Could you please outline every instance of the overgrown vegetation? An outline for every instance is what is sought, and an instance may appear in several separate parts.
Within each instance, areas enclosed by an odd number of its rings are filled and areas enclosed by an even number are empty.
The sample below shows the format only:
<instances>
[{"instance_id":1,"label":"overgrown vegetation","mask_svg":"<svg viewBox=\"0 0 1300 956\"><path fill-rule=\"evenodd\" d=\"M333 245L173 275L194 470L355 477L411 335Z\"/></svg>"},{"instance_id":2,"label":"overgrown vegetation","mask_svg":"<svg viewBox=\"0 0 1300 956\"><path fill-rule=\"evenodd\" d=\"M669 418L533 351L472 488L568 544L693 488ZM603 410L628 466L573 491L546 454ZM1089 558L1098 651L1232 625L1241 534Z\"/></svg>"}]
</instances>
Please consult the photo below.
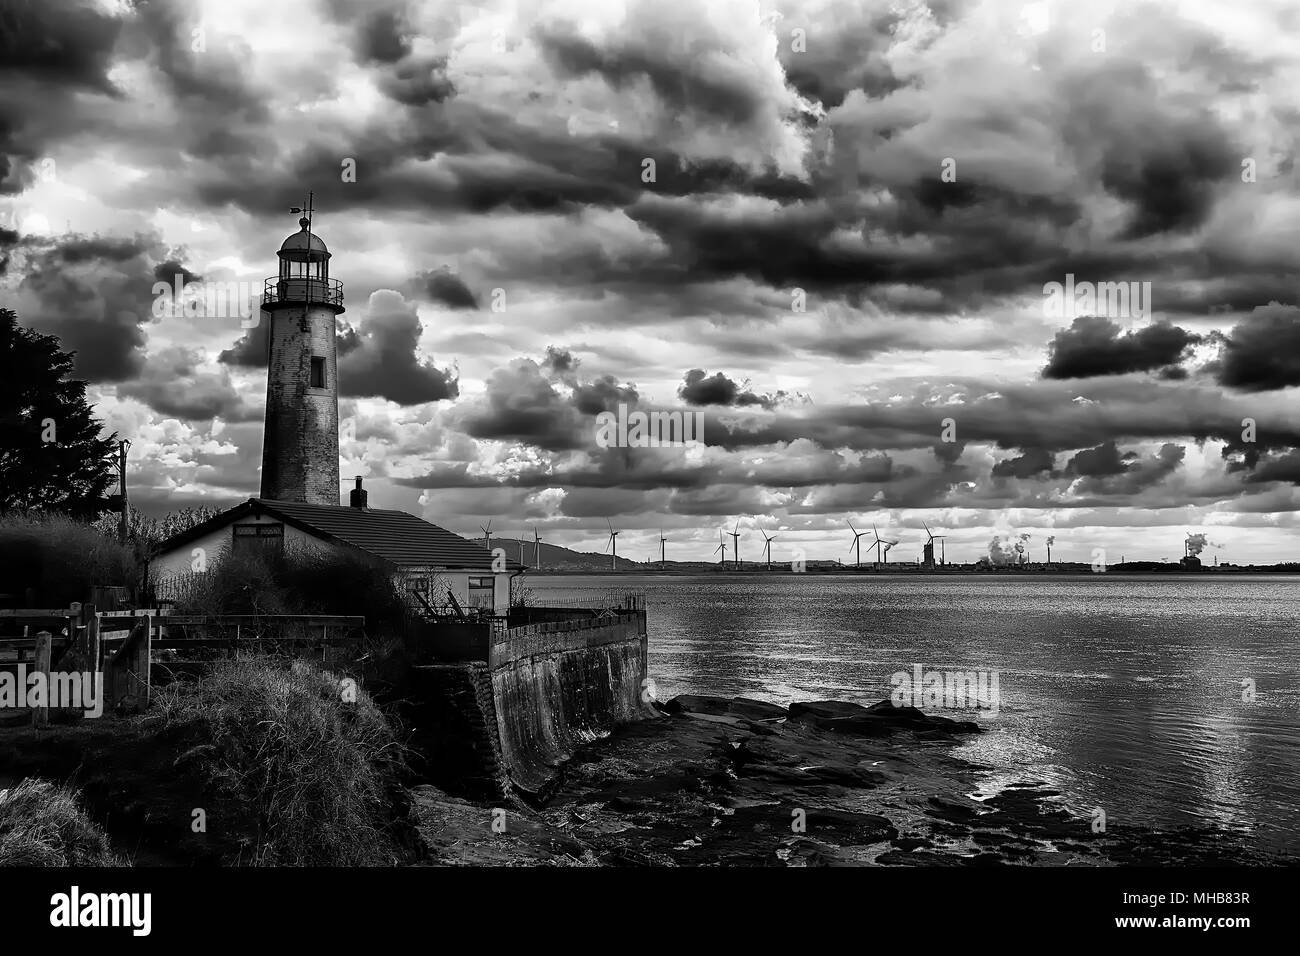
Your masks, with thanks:
<instances>
[{"instance_id":1,"label":"overgrown vegetation","mask_svg":"<svg viewBox=\"0 0 1300 956\"><path fill-rule=\"evenodd\" d=\"M157 694L151 720L160 720L168 734L193 743L176 761L177 770L195 775L215 796L208 810L209 829L235 819L247 826L247 857L236 862L258 865L392 865L410 854L403 844L401 781L407 757L391 725L372 700L359 686L304 660L284 661L245 658L219 662L195 684L175 684Z\"/></svg>"},{"instance_id":2,"label":"overgrown vegetation","mask_svg":"<svg viewBox=\"0 0 1300 956\"><path fill-rule=\"evenodd\" d=\"M133 511L130 516L130 536L139 554L146 555L168 538L192 528L220 514L223 509L213 506L202 505L197 507L189 506L172 511L160 517L154 517ZM109 513L100 516L94 523L96 530L108 537L116 538L119 533L120 516L116 513Z\"/></svg>"},{"instance_id":3,"label":"overgrown vegetation","mask_svg":"<svg viewBox=\"0 0 1300 956\"><path fill-rule=\"evenodd\" d=\"M0 518L0 577L7 592L24 597L30 588L34 605L45 607L66 607L71 601L85 601L92 586L101 585L134 587L138 584L139 572L134 550L99 532L92 525L59 514L29 511L8 513Z\"/></svg>"},{"instance_id":4,"label":"overgrown vegetation","mask_svg":"<svg viewBox=\"0 0 1300 956\"><path fill-rule=\"evenodd\" d=\"M203 573L184 573L168 581L178 613L207 614L336 614L365 615L368 633L401 632L408 608L386 565L355 550L323 551L312 548L287 549L282 555L270 556L255 552L224 554Z\"/></svg>"},{"instance_id":5,"label":"overgrown vegetation","mask_svg":"<svg viewBox=\"0 0 1300 956\"><path fill-rule=\"evenodd\" d=\"M17 866L44 867L93 866L120 866L126 863L111 849L105 833L84 814L76 792L40 779L26 778L7 791L0 791L0 867Z\"/></svg>"}]
</instances>

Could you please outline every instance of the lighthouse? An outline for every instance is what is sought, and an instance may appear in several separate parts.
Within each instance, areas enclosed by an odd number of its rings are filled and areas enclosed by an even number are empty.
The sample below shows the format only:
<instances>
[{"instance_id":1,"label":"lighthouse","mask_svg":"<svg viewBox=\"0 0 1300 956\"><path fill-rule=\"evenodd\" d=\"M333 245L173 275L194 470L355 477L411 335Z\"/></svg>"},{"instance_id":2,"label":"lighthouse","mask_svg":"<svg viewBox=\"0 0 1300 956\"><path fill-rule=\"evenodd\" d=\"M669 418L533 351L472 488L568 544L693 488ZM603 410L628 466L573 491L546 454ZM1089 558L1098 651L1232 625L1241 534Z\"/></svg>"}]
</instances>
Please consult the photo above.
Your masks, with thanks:
<instances>
[{"instance_id":1,"label":"lighthouse","mask_svg":"<svg viewBox=\"0 0 1300 956\"><path fill-rule=\"evenodd\" d=\"M307 206L290 210L305 213L299 221L300 230L286 238L278 251L279 273L265 281L262 307L268 323L269 357L260 498L268 500L337 506L340 502L336 317L344 311L342 283L329 277L330 254L324 242L312 232L312 206L310 197Z\"/></svg>"}]
</instances>

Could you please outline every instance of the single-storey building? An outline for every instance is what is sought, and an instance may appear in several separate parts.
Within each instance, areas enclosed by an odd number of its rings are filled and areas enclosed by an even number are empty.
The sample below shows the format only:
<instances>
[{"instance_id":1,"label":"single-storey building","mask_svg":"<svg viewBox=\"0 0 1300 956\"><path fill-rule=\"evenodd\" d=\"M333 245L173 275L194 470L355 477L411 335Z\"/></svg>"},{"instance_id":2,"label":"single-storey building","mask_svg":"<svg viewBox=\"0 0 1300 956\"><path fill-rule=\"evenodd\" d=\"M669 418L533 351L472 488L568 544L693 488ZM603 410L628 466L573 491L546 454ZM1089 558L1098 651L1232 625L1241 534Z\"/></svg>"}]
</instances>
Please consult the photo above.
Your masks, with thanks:
<instances>
[{"instance_id":1,"label":"single-storey building","mask_svg":"<svg viewBox=\"0 0 1300 956\"><path fill-rule=\"evenodd\" d=\"M224 554L256 549L275 552L305 548L317 549L352 548L387 563L404 588L419 595L435 607L451 604L448 593L461 608L484 608L505 615L510 603L510 579L524 569L521 565L438 526L401 511L368 508L366 494L359 479L348 506L253 498L161 543L151 562L151 574L159 600L175 596L175 582L199 568L219 562Z\"/></svg>"}]
</instances>

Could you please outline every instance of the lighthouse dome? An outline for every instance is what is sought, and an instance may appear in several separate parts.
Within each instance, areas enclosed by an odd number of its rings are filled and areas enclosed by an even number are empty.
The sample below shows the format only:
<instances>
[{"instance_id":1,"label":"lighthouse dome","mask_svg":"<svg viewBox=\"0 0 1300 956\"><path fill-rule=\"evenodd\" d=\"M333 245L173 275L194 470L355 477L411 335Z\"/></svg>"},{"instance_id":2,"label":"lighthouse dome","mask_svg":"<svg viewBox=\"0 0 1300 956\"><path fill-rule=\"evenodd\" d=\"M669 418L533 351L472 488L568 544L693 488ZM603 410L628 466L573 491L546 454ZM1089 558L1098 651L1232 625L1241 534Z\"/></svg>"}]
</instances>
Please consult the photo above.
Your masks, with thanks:
<instances>
[{"instance_id":1,"label":"lighthouse dome","mask_svg":"<svg viewBox=\"0 0 1300 956\"><path fill-rule=\"evenodd\" d=\"M290 235L284 241L279 251L279 257L298 260L329 258L330 254L326 245L320 237L309 231L310 222L305 217L299 220L301 227L300 231Z\"/></svg>"}]
</instances>

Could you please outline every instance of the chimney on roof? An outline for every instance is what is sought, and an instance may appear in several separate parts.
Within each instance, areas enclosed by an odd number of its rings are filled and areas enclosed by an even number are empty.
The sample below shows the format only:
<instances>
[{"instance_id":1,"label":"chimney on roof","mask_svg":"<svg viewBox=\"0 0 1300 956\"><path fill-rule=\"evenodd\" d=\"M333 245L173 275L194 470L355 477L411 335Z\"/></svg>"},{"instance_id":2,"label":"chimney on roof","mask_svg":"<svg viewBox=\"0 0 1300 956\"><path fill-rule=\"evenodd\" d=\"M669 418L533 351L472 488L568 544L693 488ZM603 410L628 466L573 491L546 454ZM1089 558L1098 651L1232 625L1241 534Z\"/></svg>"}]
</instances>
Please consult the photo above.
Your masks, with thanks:
<instances>
[{"instance_id":1,"label":"chimney on roof","mask_svg":"<svg viewBox=\"0 0 1300 956\"><path fill-rule=\"evenodd\" d=\"M350 504L351 508L364 509L368 507L368 492L362 488L362 483L363 479L360 477L355 477L356 486L350 493Z\"/></svg>"}]
</instances>

